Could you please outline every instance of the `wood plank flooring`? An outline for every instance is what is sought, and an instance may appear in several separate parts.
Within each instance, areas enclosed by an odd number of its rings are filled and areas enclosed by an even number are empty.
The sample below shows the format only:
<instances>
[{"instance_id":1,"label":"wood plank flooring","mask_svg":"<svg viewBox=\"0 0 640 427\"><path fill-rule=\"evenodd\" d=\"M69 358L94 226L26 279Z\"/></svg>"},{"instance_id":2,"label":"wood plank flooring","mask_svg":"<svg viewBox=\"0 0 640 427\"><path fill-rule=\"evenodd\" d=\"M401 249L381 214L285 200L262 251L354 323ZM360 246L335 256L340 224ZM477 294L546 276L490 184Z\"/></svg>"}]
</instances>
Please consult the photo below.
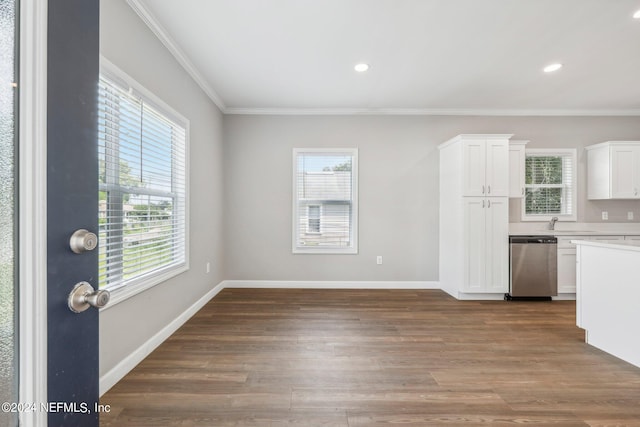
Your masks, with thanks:
<instances>
[{"instance_id":1,"label":"wood plank flooring","mask_svg":"<svg viewBox=\"0 0 640 427\"><path fill-rule=\"evenodd\" d=\"M145 426L336 426L469 426L473 425L582 426L640 426L640 369L585 344L583 331L575 327L575 303L570 301L538 302L460 302L438 290L337 290L225 289L102 398L100 403L112 405L112 412L101 417L102 427Z\"/></svg>"}]
</instances>

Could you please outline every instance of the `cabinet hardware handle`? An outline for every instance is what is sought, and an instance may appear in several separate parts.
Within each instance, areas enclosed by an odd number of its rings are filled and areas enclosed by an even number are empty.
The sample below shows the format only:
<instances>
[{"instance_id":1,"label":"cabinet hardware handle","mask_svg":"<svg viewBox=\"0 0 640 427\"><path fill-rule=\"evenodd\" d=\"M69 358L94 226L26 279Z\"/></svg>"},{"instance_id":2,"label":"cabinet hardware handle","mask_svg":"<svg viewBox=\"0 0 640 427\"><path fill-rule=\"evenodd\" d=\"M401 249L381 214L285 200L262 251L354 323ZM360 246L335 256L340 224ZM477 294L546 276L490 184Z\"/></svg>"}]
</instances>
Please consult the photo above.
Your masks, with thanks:
<instances>
[{"instance_id":1,"label":"cabinet hardware handle","mask_svg":"<svg viewBox=\"0 0 640 427\"><path fill-rule=\"evenodd\" d=\"M488 189L488 194L492 193L491 192L491 187L489 184Z\"/></svg>"},{"instance_id":2,"label":"cabinet hardware handle","mask_svg":"<svg viewBox=\"0 0 640 427\"><path fill-rule=\"evenodd\" d=\"M488 207L489 209L491 205L491 201L489 200L488 200Z\"/></svg>"},{"instance_id":3,"label":"cabinet hardware handle","mask_svg":"<svg viewBox=\"0 0 640 427\"><path fill-rule=\"evenodd\" d=\"M482 206L484 209L485 205L485 200L483 200L482 202Z\"/></svg>"},{"instance_id":4,"label":"cabinet hardware handle","mask_svg":"<svg viewBox=\"0 0 640 427\"><path fill-rule=\"evenodd\" d=\"M485 187L486 186L482 185L482 194L485 194Z\"/></svg>"}]
</instances>

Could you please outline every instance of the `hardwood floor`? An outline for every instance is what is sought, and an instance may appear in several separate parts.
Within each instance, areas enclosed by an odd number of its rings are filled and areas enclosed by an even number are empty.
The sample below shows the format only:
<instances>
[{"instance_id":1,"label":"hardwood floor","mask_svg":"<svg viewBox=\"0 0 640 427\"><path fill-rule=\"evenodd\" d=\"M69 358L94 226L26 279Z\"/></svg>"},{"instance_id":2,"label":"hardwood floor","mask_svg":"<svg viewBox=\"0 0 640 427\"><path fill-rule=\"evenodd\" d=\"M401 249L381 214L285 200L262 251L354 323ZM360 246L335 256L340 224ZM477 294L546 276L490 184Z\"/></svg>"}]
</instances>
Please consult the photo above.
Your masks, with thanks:
<instances>
[{"instance_id":1,"label":"hardwood floor","mask_svg":"<svg viewBox=\"0 0 640 427\"><path fill-rule=\"evenodd\" d=\"M575 326L575 302L566 301L542 302L459 302L440 291L225 289L102 398L100 403L112 405L112 413L102 415L101 426L376 426L387 425L444 426L473 425L640 426L640 369L585 344L582 330Z\"/></svg>"}]
</instances>

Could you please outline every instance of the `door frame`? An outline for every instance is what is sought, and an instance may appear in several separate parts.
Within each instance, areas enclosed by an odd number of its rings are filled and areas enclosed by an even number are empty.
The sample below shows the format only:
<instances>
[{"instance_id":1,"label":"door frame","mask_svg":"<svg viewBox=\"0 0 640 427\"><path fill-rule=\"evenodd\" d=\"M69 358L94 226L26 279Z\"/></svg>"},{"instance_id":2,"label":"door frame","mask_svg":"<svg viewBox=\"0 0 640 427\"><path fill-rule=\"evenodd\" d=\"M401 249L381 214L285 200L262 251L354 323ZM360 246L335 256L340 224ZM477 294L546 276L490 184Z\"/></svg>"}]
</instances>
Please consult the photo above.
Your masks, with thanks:
<instances>
[{"instance_id":1,"label":"door frame","mask_svg":"<svg viewBox=\"0 0 640 427\"><path fill-rule=\"evenodd\" d=\"M19 237L19 283L18 287L19 309L19 402L27 404L47 403L47 397L47 40L48 0L19 0L19 116L18 137ZM19 413L20 426L47 426L47 412L38 410Z\"/></svg>"}]
</instances>

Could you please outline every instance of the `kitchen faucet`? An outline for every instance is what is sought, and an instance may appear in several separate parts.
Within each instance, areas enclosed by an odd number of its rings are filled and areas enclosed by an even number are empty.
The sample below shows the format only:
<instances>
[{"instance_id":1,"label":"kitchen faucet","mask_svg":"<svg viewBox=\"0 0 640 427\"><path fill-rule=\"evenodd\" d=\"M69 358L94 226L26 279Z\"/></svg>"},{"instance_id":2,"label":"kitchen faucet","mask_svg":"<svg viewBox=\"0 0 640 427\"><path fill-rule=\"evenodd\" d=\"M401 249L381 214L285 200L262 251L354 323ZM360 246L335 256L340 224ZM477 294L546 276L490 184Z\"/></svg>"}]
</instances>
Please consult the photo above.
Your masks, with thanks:
<instances>
[{"instance_id":1,"label":"kitchen faucet","mask_svg":"<svg viewBox=\"0 0 640 427\"><path fill-rule=\"evenodd\" d=\"M548 229L550 230L554 230L555 228L555 224L558 220L558 217L552 217L549 223L548 224Z\"/></svg>"}]
</instances>

